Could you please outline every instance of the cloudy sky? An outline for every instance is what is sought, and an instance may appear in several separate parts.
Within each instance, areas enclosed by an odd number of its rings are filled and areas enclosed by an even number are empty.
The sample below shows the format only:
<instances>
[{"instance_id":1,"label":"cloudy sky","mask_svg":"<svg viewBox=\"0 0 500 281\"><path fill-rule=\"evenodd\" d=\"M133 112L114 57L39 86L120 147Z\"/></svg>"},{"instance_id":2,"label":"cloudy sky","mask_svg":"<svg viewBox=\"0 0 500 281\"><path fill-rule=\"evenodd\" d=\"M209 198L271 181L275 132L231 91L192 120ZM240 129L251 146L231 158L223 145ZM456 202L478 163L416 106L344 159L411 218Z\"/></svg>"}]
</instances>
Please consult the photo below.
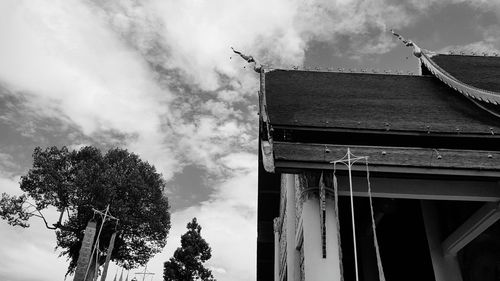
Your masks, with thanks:
<instances>
[{"instance_id":1,"label":"cloudy sky","mask_svg":"<svg viewBox=\"0 0 500 281\"><path fill-rule=\"evenodd\" d=\"M257 139L257 104L258 76L240 58L231 53L231 46L255 57L264 64L278 68L304 67L310 69L322 68L412 72L417 72L417 60L389 34L392 27L424 48L437 51L462 50L468 52L497 51L500 47L500 2L483 0L372 0L259 0L245 1L223 0L118 0L114 1L82 0L0 0L0 191L19 195L18 181L31 165L33 147L96 145L104 150L119 146L139 154L142 159L154 164L168 182L168 194L172 209L172 227L167 247L150 262L148 270L157 274L154 280L162 280L162 265L179 245L187 221L196 216L203 227L202 234L213 248L213 257L209 263L219 281L255 281L256 239ZM59 258L55 246L55 235L34 219L29 229L13 228L0 220L0 281L37 281L62 280L67 266L65 258Z\"/></svg>"}]
</instances>

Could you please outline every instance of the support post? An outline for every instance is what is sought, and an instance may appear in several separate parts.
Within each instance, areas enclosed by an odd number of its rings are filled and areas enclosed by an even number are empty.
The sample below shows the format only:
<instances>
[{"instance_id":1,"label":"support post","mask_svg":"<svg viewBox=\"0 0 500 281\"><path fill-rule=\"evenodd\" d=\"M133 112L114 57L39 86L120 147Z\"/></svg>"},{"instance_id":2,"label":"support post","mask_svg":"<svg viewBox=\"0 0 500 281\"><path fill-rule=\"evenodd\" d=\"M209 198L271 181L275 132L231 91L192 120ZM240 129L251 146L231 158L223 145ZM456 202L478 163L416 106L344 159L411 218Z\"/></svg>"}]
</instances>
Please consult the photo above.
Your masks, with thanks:
<instances>
[{"instance_id":1,"label":"support post","mask_svg":"<svg viewBox=\"0 0 500 281\"><path fill-rule=\"evenodd\" d=\"M441 235L435 202L431 201L421 201L421 206L424 224L430 253L435 277L435 281L463 281L457 258L455 255L445 255L441 246Z\"/></svg>"},{"instance_id":2,"label":"support post","mask_svg":"<svg viewBox=\"0 0 500 281\"><path fill-rule=\"evenodd\" d=\"M288 281L298 281L300 274L300 264L298 252L295 247L296 227L296 209L295 182L295 178L293 174L285 174L281 176L284 182L286 190L286 208L287 212L286 219L287 220L282 223L286 224L287 250L287 271Z\"/></svg>"},{"instance_id":3,"label":"support post","mask_svg":"<svg viewBox=\"0 0 500 281\"><path fill-rule=\"evenodd\" d=\"M337 224L334 195L331 189L331 182L326 185L326 202L325 223L326 233L325 237L326 245L326 257L323 257L322 232L320 212L319 183L321 172L312 172L301 176L306 178L299 182L305 185L299 189L303 192L301 199L303 201L302 210L302 222L303 238L304 272L304 279L308 281L337 281L341 280L341 264L338 240L339 230ZM330 177L324 176L325 179Z\"/></svg>"}]
</instances>

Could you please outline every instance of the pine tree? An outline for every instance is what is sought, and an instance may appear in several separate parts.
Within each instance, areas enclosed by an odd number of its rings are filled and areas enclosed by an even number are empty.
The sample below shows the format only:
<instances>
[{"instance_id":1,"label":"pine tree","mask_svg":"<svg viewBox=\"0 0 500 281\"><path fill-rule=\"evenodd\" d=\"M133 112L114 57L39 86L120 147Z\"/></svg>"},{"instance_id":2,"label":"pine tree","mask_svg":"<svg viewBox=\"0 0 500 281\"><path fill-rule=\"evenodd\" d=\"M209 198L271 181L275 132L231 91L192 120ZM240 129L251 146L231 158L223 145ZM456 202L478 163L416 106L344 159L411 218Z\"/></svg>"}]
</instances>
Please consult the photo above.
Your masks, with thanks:
<instances>
[{"instance_id":1,"label":"pine tree","mask_svg":"<svg viewBox=\"0 0 500 281\"><path fill-rule=\"evenodd\" d=\"M193 281L197 280L208 281L215 281L211 271L204 267L204 263L211 258L211 249L206 241L201 236L201 227L197 222L195 217L191 222L187 224L188 231L181 236L181 247L177 248L172 258L168 261L164 263L164 281Z\"/></svg>"}]
</instances>

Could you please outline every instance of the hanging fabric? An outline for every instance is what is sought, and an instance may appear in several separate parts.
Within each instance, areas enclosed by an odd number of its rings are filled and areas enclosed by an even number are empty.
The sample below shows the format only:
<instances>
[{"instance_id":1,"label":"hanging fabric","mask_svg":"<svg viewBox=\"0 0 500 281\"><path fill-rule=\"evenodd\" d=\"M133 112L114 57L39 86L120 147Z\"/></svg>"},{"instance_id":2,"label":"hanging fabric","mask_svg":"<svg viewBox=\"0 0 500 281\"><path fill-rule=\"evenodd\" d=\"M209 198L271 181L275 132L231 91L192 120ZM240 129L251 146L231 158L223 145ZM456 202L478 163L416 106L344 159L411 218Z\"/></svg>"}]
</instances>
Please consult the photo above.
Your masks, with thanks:
<instances>
[{"instance_id":1,"label":"hanging fabric","mask_svg":"<svg viewBox=\"0 0 500 281\"><path fill-rule=\"evenodd\" d=\"M371 221L373 236L375 250L376 252L377 264L379 275L379 280L381 281L385 281L385 276L382 263L381 258L378 240L377 236L375 218L373 204L371 188L369 171L368 158L367 156L366 159L366 172L368 191L369 202L370 204Z\"/></svg>"},{"instance_id":2,"label":"hanging fabric","mask_svg":"<svg viewBox=\"0 0 500 281\"><path fill-rule=\"evenodd\" d=\"M320 209L320 223L321 227L320 231L321 235L322 251L322 257L326 259L326 205L326 190L323 177L323 171L320 176L319 185Z\"/></svg>"},{"instance_id":3,"label":"hanging fabric","mask_svg":"<svg viewBox=\"0 0 500 281\"><path fill-rule=\"evenodd\" d=\"M114 248L115 240L117 232L115 230L112 235L110 239L106 256L106 260L105 260L103 272L101 278L102 281L105 281L106 279L107 274L110 261L112 252Z\"/></svg>"},{"instance_id":4,"label":"hanging fabric","mask_svg":"<svg viewBox=\"0 0 500 281\"><path fill-rule=\"evenodd\" d=\"M121 273L121 274L119 278L119 281L123 281L123 267Z\"/></svg>"}]
</instances>

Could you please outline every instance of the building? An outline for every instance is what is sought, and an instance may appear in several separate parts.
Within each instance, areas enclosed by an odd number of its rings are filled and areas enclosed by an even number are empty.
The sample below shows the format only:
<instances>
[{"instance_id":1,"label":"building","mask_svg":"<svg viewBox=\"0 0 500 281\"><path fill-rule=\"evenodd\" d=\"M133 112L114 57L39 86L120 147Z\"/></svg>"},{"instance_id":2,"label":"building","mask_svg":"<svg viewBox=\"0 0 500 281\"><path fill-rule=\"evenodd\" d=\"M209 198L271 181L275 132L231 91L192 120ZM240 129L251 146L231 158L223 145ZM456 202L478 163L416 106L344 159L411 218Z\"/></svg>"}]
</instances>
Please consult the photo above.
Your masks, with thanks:
<instances>
[{"instance_id":1,"label":"building","mask_svg":"<svg viewBox=\"0 0 500 281\"><path fill-rule=\"evenodd\" d=\"M486 281L500 280L500 212L498 203L500 195L500 57L493 55L436 54L419 48L413 42L402 39L405 44L412 47L421 64L421 74L415 75L332 72L270 69L260 68L260 140L258 206L257 281L305 281L347 280L379 280L379 262L381 262L386 280ZM341 162L334 166L333 161L343 158L349 149L355 156L367 156L352 165L351 171ZM373 215L371 211L369 194L373 197ZM380 261L375 249L376 243L380 248ZM354 207L354 219L351 210L351 197ZM377 237L372 236L375 224ZM353 220L356 231L353 236Z\"/></svg>"}]
</instances>

